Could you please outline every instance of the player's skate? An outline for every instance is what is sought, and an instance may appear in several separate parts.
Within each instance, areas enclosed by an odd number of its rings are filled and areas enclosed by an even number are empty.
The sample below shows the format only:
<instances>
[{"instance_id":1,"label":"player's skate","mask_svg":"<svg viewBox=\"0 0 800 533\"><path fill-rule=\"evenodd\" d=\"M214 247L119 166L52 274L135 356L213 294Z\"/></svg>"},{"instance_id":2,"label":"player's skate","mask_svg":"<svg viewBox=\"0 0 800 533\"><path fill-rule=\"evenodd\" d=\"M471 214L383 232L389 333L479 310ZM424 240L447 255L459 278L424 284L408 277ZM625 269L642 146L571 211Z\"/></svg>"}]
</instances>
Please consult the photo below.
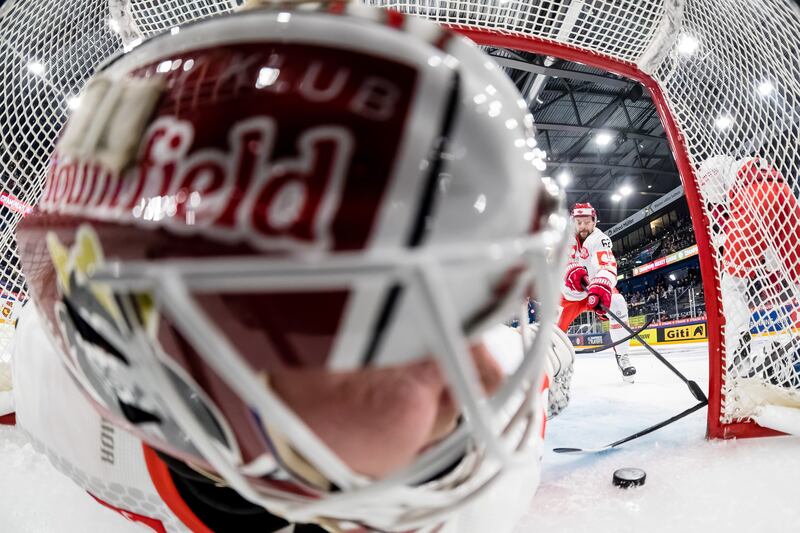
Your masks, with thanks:
<instances>
[{"instance_id":1,"label":"player's skate","mask_svg":"<svg viewBox=\"0 0 800 533\"><path fill-rule=\"evenodd\" d=\"M628 353L621 354L615 351L615 355L617 363L623 375L623 380L628 383L633 383L636 372L636 368L631 364Z\"/></svg>"}]
</instances>

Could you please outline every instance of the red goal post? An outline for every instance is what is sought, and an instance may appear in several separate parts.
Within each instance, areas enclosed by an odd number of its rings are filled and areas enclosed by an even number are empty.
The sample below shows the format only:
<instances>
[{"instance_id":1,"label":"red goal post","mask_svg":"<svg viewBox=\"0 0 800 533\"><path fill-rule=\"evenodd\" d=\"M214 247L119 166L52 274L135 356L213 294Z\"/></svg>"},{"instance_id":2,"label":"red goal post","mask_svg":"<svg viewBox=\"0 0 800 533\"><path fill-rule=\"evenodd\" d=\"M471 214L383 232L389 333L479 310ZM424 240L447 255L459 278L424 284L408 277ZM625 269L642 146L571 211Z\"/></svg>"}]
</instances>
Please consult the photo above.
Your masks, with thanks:
<instances>
[{"instance_id":1,"label":"red goal post","mask_svg":"<svg viewBox=\"0 0 800 533\"><path fill-rule=\"evenodd\" d=\"M715 156L745 157L756 153L776 167L799 195L800 155L800 12L793 0L558 0L543 2L524 0L363 0L368 3L439 21L470 37L479 44L523 50L598 67L643 83L655 103L683 181L698 245L708 317L710 380L709 384L708 437L717 438L774 434L751 421L761 408L773 404L800 408L800 387L779 387L749 373L754 365L743 366L726 358L726 322L738 311L756 331L770 331L781 325L780 338L794 337L794 318L798 304L797 281L785 267L755 275L759 292L739 309L724 309L720 282L728 261L713 250L708 194L697 187L697 172L703 162ZM96 66L110 56L153 34L172 30L193 20L226 12L245 2L239 0L70 0L8 0L0 9L0 140L0 191L26 203L33 203L39 195L49 152L66 116L70 101ZM14 256L12 231L21 214L0 208L0 248ZM0 271L0 282L7 291L23 291L24 281L16 263ZM789 241L771 245L771 255L788 258ZM784 370L786 361L770 361ZM4 355L0 334L0 365Z\"/></svg>"}]
</instances>

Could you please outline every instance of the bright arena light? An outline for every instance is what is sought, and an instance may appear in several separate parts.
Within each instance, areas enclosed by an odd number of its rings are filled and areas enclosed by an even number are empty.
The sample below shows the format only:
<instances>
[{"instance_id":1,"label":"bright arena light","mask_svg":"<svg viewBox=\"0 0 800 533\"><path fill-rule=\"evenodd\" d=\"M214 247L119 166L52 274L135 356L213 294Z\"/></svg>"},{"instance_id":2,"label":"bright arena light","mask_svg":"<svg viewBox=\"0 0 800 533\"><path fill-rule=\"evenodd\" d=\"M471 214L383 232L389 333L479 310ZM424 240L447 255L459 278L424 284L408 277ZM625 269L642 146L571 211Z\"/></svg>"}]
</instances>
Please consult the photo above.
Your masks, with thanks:
<instances>
[{"instance_id":1,"label":"bright arena light","mask_svg":"<svg viewBox=\"0 0 800 533\"><path fill-rule=\"evenodd\" d=\"M625 184L627 185L622 185L619 190L619 194L623 196L628 196L633 193L633 188L629 185Z\"/></svg>"},{"instance_id":2,"label":"bright arena light","mask_svg":"<svg viewBox=\"0 0 800 533\"><path fill-rule=\"evenodd\" d=\"M731 127L733 123L733 119L727 115L722 115L715 120L715 125L718 129L723 130L727 129Z\"/></svg>"},{"instance_id":3,"label":"bright arena light","mask_svg":"<svg viewBox=\"0 0 800 533\"><path fill-rule=\"evenodd\" d=\"M619 202L622 198L623 197L619 194L615 193L611 195L611 200L614 202Z\"/></svg>"},{"instance_id":4,"label":"bright arena light","mask_svg":"<svg viewBox=\"0 0 800 533\"><path fill-rule=\"evenodd\" d=\"M607 146L613 140L613 136L609 133L605 132L601 132L596 136L595 141L597 145L602 146Z\"/></svg>"},{"instance_id":5,"label":"bright arena light","mask_svg":"<svg viewBox=\"0 0 800 533\"><path fill-rule=\"evenodd\" d=\"M563 187L565 187L571 183L572 179L572 177L569 171L564 170L557 176L557 180L559 184Z\"/></svg>"},{"instance_id":6,"label":"bright arena light","mask_svg":"<svg viewBox=\"0 0 800 533\"><path fill-rule=\"evenodd\" d=\"M683 34L679 39L677 46L678 52L683 55L690 56L694 54L698 50L699 46L699 41L694 37L688 34Z\"/></svg>"},{"instance_id":7,"label":"bright arena light","mask_svg":"<svg viewBox=\"0 0 800 533\"><path fill-rule=\"evenodd\" d=\"M768 80L764 80L766 81L761 82L758 87L758 94L764 97L768 96L773 93L774 89L774 85Z\"/></svg>"},{"instance_id":8,"label":"bright arena light","mask_svg":"<svg viewBox=\"0 0 800 533\"><path fill-rule=\"evenodd\" d=\"M71 96L67 98L67 105L70 110L74 110L78 108L80 104L80 97L78 96Z\"/></svg>"},{"instance_id":9,"label":"bright arena light","mask_svg":"<svg viewBox=\"0 0 800 533\"><path fill-rule=\"evenodd\" d=\"M35 75L42 76L45 72L46 68L44 64L35 60L28 63L27 66L28 71Z\"/></svg>"}]
</instances>

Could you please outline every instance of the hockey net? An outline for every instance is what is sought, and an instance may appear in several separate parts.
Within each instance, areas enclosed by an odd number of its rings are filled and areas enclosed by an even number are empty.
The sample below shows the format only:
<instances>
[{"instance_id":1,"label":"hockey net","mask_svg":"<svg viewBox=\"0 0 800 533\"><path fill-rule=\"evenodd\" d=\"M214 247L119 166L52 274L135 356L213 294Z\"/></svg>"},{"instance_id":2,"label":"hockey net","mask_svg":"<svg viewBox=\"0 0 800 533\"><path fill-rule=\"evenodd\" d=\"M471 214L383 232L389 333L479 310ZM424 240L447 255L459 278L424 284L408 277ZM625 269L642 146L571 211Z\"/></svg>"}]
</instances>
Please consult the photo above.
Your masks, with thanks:
<instances>
[{"instance_id":1,"label":"hockey net","mask_svg":"<svg viewBox=\"0 0 800 533\"><path fill-rule=\"evenodd\" d=\"M782 215L749 203L762 234L762 244L738 259L754 266L743 283L729 290L724 251L718 229L733 213L710 207L708 187L698 189L695 173L705 160L722 154L736 159L756 155L782 174L795 198L800 192L800 13L792 0L549 0L364 0L369 3L436 20L463 32L480 44L524 50L599 67L641 82L655 101L681 173L699 247L708 318L710 367L708 431L710 437L748 436L769 433L753 422L774 407L800 410L800 365L796 365L797 348L777 349L796 338L800 319L794 260L798 239L789 232L766 236ZM45 166L59 131L85 80L104 59L156 33L172 30L189 21L233 10L242 0L62 0L8 0L0 9L0 192L7 201L0 208L0 244L4 252L0 281L0 292L13 297L13 313L27 296L15 253L13 229L41 191ZM749 352L734 358L724 339L734 316L737 324L745 323L753 338ZM0 354L4 353L13 331L0 324Z\"/></svg>"}]
</instances>

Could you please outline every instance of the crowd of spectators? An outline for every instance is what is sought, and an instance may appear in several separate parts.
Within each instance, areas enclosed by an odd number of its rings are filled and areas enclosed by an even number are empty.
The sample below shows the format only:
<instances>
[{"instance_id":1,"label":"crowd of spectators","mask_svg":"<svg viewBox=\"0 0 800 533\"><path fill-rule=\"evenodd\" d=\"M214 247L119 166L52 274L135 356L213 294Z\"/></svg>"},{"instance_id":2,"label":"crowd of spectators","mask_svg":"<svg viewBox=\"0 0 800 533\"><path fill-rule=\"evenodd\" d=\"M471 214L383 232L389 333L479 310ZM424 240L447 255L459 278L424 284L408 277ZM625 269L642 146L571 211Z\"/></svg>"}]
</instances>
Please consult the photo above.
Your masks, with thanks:
<instances>
[{"instance_id":1,"label":"crowd of spectators","mask_svg":"<svg viewBox=\"0 0 800 533\"><path fill-rule=\"evenodd\" d=\"M672 279L669 274L654 274L646 276L643 281L644 285L637 290L626 290L625 283L617 286L626 299L629 307L629 315L656 315L657 320L671 320L690 317L693 313L697 315L702 314L705 310L702 285L699 268L695 266L689 268L683 277Z\"/></svg>"},{"instance_id":2,"label":"crowd of spectators","mask_svg":"<svg viewBox=\"0 0 800 533\"><path fill-rule=\"evenodd\" d=\"M674 224L668 227L661 229L653 240L644 243L632 250L623 253L617 258L620 272L629 270L636 266L637 259L643 262L648 262L673 253L695 244L695 239L692 227L689 221L680 217ZM652 247L649 254L645 253ZM644 254L646 257L639 258Z\"/></svg>"}]
</instances>

